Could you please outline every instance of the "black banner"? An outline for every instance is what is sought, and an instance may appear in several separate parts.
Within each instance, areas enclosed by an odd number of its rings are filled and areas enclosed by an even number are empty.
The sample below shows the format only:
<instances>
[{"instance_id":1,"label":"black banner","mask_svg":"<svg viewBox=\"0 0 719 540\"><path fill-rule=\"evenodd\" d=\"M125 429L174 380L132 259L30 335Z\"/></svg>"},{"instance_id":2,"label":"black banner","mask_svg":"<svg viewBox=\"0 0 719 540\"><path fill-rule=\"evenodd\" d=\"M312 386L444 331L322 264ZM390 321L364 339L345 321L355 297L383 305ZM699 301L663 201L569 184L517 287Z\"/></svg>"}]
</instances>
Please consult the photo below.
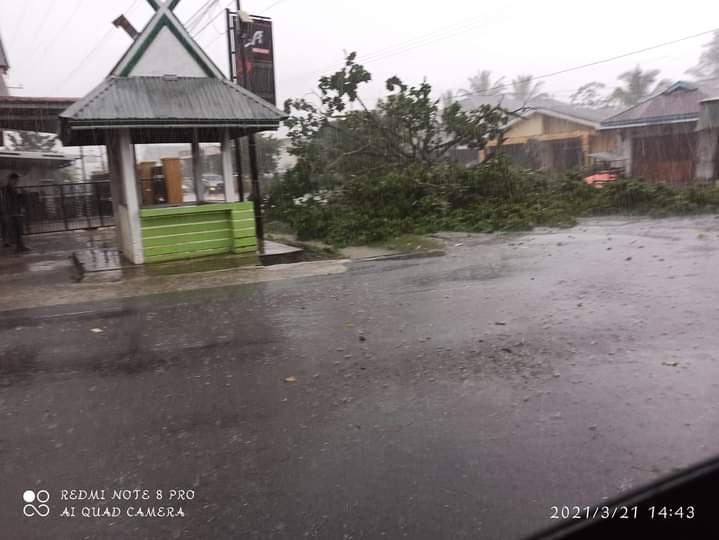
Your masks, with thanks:
<instances>
[{"instance_id":1,"label":"black banner","mask_svg":"<svg viewBox=\"0 0 719 540\"><path fill-rule=\"evenodd\" d=\"M244 35L243 41L238 35L234 43L244 42L244 52L236 51L236 66L238 84L276 106L273 36L271 19L252 15L253 23L243 25ZM239 22L237 21L236 27L239 35Z\"/></svg>"}]
</instances>

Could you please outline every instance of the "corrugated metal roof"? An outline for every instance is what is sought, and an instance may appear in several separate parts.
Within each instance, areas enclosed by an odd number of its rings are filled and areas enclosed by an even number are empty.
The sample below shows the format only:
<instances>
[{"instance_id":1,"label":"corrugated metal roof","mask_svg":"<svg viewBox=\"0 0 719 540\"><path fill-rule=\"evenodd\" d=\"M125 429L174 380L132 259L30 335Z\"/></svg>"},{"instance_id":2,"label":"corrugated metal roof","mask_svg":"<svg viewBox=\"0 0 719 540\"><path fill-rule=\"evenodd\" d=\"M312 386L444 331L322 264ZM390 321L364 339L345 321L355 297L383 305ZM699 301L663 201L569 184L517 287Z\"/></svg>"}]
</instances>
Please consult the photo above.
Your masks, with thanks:
<instances>
[{"instance_id":1,"label":"corrugated metal roof","mask_svg":"<svg viewBox=\"0 0 719 540\"><path fill-rule=\"evenodd\" d=\"M77 100L72 98L59 98L4 96L0 96L0 129L12 129L53 133L58 132L58 115Z\"/></svg>"},{"instance_id":2,"label":"corrugated metal roof","mask_svg":"<svg viewBox=\"0 0 719 540\"><path fill-rule=\"evenodd\" d=\"M663 91L609 118L602 122L602 128L612 129L642 125L657 125L671 123L696 121L699 115L701 101L719 95L719 79L711 79L703 81L689 82L679 81Z\"/></svg>"},{"instance_id":3,"label":"corrugated metal roof","mask_svg":"<svg viewBox=\"0 0 719 540\"><path fill-rule=\"evenodd\" d=\"M617 109L607 107L597 108L580 107L551 98L537 98L525 101L510 98L505 95L484 96L472 95L458 102L465 109L473 109L483 105L500 106L509 111L521 110L522 117L533 111L542 112L551 116L553 113L565 117L569 117L580 122L596 125L602 120L617 113Z\"/></svg>"},{"instance_id":4,"label":"corrugated metal roof","mask_svg":"<svg viewBox=\"0 0 719 540\"><path fill-rule=\"evenodd\" d=\"M282 111L243 88L228 81L219 79L163 76L165 77L110 77L86 96L61 113L60 118L71 126L111 127L115 125L150 126L170 127L176 125L229 125L236 126L266 124L277 124L287 116Z\"/></svg>"}]
</instances>

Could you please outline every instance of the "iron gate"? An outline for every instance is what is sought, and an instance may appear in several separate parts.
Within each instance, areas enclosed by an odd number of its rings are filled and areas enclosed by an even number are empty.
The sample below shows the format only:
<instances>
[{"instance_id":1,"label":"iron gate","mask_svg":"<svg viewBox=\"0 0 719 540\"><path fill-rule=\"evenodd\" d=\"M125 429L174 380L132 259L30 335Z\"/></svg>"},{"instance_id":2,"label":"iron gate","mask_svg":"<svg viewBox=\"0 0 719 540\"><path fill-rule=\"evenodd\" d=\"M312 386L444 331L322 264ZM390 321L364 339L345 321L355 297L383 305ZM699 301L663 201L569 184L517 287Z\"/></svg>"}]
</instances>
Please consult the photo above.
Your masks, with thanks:
<instances>
[{"instance_id":1,"label":"iron gate","mask_svg":"<svg viewBox=\"0 0 719 540\"><path fill-rule=\"evenodd\" d=\"M18 190L24 194L25 206L25 214L24 225L26 234L33 234L95 228L114 225L112 202L109 181L99 182L75 183L50 185L24 186Z\"/></svg>"}]
</instances>

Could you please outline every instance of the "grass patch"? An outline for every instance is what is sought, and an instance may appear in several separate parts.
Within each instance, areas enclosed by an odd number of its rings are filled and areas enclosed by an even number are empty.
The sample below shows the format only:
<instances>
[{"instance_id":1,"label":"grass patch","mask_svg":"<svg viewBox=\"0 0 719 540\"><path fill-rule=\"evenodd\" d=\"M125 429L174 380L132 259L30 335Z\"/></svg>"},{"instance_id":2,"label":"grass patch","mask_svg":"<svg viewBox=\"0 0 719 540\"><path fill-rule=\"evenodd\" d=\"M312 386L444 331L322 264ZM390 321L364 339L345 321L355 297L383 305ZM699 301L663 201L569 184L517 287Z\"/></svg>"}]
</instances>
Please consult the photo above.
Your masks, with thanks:
<instances>
[{"instance_id":1,"label":"grass patch","mask_svg":"<svg viewBox=\"0 0 719 540\"><path fill-rule=\"evenodd\" d=\"M401 252L424 251L443 249L445 245L441 241L424 236L413 234L406 234L394 238L388 239L384 241L371 244L371 247L377 247Z\"/></svg>"}]
</instances>

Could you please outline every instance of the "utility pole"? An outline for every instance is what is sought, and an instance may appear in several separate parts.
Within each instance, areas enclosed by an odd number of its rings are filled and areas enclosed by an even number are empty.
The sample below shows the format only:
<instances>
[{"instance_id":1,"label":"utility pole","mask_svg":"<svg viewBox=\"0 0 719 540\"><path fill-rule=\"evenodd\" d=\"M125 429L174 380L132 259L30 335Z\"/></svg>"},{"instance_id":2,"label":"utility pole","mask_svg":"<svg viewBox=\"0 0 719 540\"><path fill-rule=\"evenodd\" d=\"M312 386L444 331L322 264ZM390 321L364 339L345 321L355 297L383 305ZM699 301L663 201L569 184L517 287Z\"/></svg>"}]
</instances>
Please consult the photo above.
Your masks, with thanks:
<instances>
[{"instance_id":1,"label":"utility pole","mask_svg":"<svg viewBox=\"0 0 719 540\"><path fill-rule=\"evenodd\" d=\"M264 253L264 237L259 179L256 139L254 133L248 134L248 146L251 174L253 204L255 221L256 236L260 253ZM240 30L240 40L239 47L240 59L242 70L244 87L249 91L247 67L245 60L245 25L242 21L239 14L241 10L241 0L236 0ZM238 46L236 42L235 46Z\"/></svg>"},{"instance_id":2,"label":"utility pole","mask_svg":"<svg viewBox=\"0 0 719 540\"><path fill-rule=\"evenodd\" d=\"M239 83L236 68L237 40L238 35L236 28L237 19L233 19L230 9L226 7L226 17L229 61L229 73L231 82ZM242 141L241 137L236 137L234 147L236 164L238 188L239 200L244 203L245 200L243 178L241 143Z\"/></svg>"}]
</instances>

